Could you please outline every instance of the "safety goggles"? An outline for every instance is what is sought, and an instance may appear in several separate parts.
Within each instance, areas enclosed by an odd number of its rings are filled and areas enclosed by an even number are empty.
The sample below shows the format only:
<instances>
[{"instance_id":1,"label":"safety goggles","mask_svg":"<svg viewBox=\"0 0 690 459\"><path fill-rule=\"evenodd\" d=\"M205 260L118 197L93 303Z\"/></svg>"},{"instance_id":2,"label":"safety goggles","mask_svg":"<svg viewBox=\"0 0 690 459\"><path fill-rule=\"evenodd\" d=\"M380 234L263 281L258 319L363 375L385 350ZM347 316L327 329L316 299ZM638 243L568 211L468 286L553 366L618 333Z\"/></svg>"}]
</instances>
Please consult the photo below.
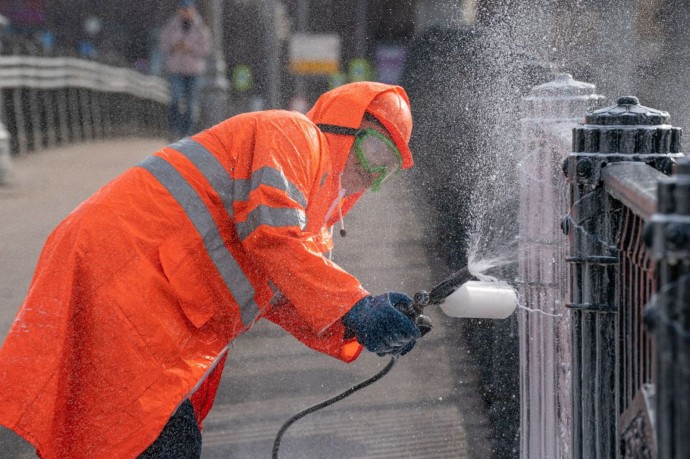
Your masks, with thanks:
<instances>
[{"instance_id":1,"label":"safety goggles","mask_svg":"<svg viewBox=\"0 0 690 459\"><path fill-rule=\"evenodd\" d=\"M369 188L375 192L379 191L381 184L396 171L400 169L402 165L402 157L400 152L393 142L381 133L373 129L358 129L355 134L354 149L359 163L363 170L369 174L374 178L372 183Z\"/></svg>"}]
</instances>

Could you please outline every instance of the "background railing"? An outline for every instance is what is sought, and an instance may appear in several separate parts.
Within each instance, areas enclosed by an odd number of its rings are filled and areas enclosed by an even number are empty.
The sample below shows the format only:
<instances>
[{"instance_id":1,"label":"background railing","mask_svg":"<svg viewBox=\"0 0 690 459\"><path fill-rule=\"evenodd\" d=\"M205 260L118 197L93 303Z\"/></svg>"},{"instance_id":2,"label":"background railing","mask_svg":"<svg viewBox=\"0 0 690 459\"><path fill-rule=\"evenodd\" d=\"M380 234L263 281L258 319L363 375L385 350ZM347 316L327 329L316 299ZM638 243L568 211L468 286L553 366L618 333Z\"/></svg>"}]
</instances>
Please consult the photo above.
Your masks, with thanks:
<instances>
[{"instance_id":1,"label":"background railing","mask_svg":"<svg viewBox=\"0 0 690 459\"><path fill-rule=\"evenodd\" d=\"M656 187L658 183L665 175L645 163L621 162L602 169L603 188L618 202L615 207L620 209L618 231L616 237L619 257L617 295L618 313L617 334L619 338L617 342L619 392L618 397L618 411L622 418L620 424L623 446L629 449L635 412L638 408L635 400L647 386L654 382L654 351L652 338L644 323L645 309L657 288L654 261L643 237L646 226L657 209Z\"/></svg>"},{"instance_id":2,"label":"background railing","mask_svg":"<svg viewBox=\"0 0 690 459\"><path fill-rule=\"evenodd\" d=\"M131 135L165 136L167 131L167 108L170 102L169 89L166 81L160 77L144 75L132 69L117 67L83 59L67 57L44 57L20 55L0 56L0 185L11 183L12 173L11 156L76 142Z\"/></svg>"},{"instance_id":3,"label":"background railing","mask_svg":"<svg viewBox=\"0 0 690 459\"><path fill-rule=\"evenodd\" d=\"M115 67L92 61L75 58L22 56L0 56L0 89L2 93L1 118L9 133L11 153L16 154L72 142L143 133L154 135L164 135L167 121L166 107L169 103L168 83L159 77L144 75L132 69Z\"/></svg>"}]
</instances>

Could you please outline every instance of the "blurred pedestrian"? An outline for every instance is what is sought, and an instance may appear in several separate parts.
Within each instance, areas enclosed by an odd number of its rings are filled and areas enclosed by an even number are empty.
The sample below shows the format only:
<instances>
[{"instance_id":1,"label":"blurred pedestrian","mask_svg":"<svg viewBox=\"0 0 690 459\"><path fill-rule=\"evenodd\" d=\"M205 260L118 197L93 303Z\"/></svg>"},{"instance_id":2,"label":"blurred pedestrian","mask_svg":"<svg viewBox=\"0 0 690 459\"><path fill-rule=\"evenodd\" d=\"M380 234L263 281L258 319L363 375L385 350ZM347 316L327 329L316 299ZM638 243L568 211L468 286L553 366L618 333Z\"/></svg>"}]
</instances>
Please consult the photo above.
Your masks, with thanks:
<instances>
[{"instance_id":1,"label":"blurred pedestrian","mask_svg":"<svg viewBox=\"0 0 690 459\"><path fill-rule=\"evenodd\" d=\"M165 70L168 76L172 98L169 113L169 136L172 141L191 135L198 117L200 92L202 80L206 67L206 62L211 50L210 43L210 34L195 6L194 0L182 0L176 13L168 21L163 28L160 35L159 46L165 61Z\"/></svg>"},{"instance_id":2,"label":"blurred pedestrian","mask_svg":"<svg viewBox=\"0 0 690 459\"><path fill-rule=\"evenodd\" d=\"M339 222L344 236L343 217L367 189L378 190L385 179L397 170L412 167L413 160L408 145L412 127L409 99L401 87L363 81L342 86L322 95L306 116L295 111L273 110L240 114L191 137L169 145L119 176L74 210L50 235L41 254L28 294L0 352L0 423L33 443L42 458L156 458L199 457L201 448L200 424L212 406L230 343L262 317L275 322L312 349L350 363L357 358L363 347L379 355L403 355L411 350L421 332L398 308L409 307L413 300L403 293L390 292L375 296L366 291L357 279L329 260L333 226Z\"/></svg>"}]
</instances>

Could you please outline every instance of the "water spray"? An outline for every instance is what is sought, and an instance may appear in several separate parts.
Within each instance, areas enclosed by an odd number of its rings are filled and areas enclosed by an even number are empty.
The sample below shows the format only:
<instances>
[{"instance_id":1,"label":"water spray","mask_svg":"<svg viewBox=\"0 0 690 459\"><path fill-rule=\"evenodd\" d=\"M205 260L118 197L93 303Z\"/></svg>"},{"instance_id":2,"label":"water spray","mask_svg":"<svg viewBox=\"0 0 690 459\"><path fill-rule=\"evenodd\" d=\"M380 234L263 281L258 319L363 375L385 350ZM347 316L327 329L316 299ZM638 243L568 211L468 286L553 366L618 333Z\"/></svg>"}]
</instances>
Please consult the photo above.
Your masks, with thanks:
<instances>
[{"instance_id":1,"label":"water spray","mask_svg":"<svg viewBox=\"0 0 690 459\"><path fill-rule=\"evenodd\" d=\"M505 319L513 313L518 304L516 291L506 283L497 281L478 272L474 275L467 266L449 276L429 291L421 290L414 295L412 305L399 303L394 306L409 318L419 329L422 337L434 327L429 317L424 314L424 308L433 305L439 305L444 314L453 317L468 318ZM293 416L281 426L273 444L272 459L278 459L281 437L293 423L309 414L331 405L372 384L387 374L397 362L398 356L394 355L386 366L372 377L327 400L307 408Z\"/></svg>"}]
</instances>

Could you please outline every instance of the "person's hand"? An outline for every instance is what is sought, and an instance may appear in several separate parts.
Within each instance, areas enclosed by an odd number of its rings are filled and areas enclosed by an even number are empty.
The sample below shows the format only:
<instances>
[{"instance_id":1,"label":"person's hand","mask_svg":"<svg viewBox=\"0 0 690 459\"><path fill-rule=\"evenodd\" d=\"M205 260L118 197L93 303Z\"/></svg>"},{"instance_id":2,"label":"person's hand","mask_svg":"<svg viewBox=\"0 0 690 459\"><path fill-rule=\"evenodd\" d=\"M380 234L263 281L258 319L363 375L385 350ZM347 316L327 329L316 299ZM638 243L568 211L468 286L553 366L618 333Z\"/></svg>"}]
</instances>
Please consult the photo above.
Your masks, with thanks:
<instances>
[{"instance_id":1,"label":"person's hand","mask_svg":"<svg viewBox=\"0 0 690 459\"><path fill-rule=\"evenodd\" d=\"M368 351L377 353L380 357L388 354L399 355L404 355L414 347L416 340L421 336L418 328L413 322L394 306L399 303L412 304L412 299L403 293L389 292L378 296L367 296L357 302L347 314L341 319L346 328L353 332L359 343L363 345Z\"/></svg>"}]
</instances>

